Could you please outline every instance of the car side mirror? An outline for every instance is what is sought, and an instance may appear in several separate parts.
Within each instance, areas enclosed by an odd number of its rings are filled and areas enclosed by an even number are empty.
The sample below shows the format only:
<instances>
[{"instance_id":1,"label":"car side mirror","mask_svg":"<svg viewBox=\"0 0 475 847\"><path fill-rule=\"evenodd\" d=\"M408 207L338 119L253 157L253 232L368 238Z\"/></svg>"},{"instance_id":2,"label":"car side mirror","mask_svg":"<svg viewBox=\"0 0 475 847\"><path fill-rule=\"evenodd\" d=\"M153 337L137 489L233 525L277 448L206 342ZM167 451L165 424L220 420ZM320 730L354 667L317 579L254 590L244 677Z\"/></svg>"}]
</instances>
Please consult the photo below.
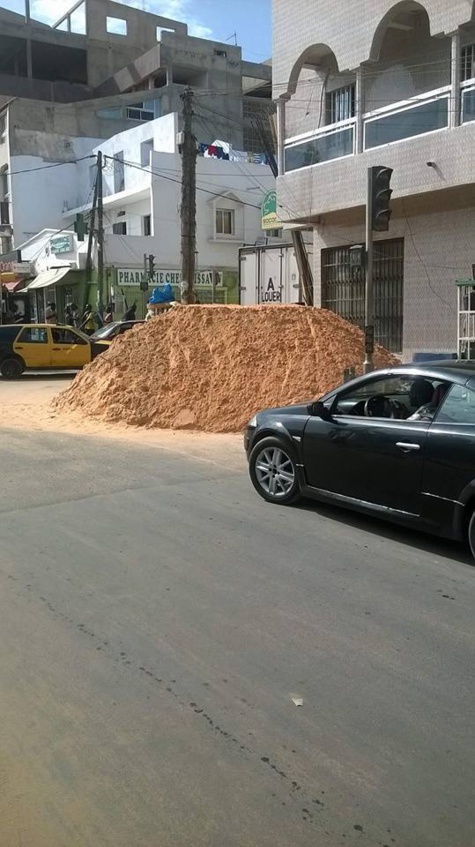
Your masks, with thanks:
<instances>
[{"instance_id":1,"label":"car side mirror","mask_svg":"<svg viewBox=\"0 0 475 847\"><path fill-rule=\"evenodd\" d=\"M326 407L322 401L318 400L310 404L308 408L309 414L313 416L319 417L323 420L329 422L334 422L334 420L331 411Z\"/></svg>"}]
</instances>

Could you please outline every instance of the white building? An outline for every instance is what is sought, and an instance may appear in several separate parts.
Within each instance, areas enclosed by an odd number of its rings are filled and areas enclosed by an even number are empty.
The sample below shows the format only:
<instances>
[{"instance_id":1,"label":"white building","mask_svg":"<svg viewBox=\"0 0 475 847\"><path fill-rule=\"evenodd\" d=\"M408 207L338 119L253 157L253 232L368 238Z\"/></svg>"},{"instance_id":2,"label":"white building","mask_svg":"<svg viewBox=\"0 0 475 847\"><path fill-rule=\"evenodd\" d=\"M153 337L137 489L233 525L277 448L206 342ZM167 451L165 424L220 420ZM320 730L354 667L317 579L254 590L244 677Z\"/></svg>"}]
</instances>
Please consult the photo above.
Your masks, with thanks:
<instances>
[{"instance_id":1,"label":"white building","mask_svg":"<svg viewBox=\"0 0 475 847\"><path fill-rule=\"evenodd\" d=\"M180 280L181 256L180 206L181 200L181 156L177 148L178 117L175 113L118 134L94 149L94 155L100 150L103 156L105 258L112 298L116 304L116 311L120 312L124 297L129 302L135 298L141 307L139 291L140 273L144 265L144 254L155 256L156 282L171 281L177 284ZM238 280L239 248L246 244L254 244L264 236L261 224L261 204L266 193L275 187L275 181L268 166L245 161L230 161L204 155L197 158L197 177L196 284L201 287L200 301L207 302L212 298L221 302L239 302ZM64 225L71 226L77 213L88 213L96 172L93 159L78 164L78 191L81 195L81 203L63 214Z\"/></svg>"}]
</instances>

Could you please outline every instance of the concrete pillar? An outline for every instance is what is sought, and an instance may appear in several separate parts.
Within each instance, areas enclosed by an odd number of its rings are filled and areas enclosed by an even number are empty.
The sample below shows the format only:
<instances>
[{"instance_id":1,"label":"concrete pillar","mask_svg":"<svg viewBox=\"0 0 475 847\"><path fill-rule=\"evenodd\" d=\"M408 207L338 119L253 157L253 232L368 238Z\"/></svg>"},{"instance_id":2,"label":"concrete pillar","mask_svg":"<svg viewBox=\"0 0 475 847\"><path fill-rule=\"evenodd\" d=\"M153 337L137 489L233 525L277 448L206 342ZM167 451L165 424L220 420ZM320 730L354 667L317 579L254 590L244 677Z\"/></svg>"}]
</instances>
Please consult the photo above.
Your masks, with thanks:
<instances>
[{"instance_id":1,"label":"concrete pillar","mask_svg":"<svg viewBox=\"0 0 475 847\"><path fill-rule=\"evenodd\" d=\"M449 126L452 128L459 126L461 121L461 54L460 31L451 33L451 94L449 102Z\"/></svg>"},{"instance_id":2,"label":"concrete pillar","mask_svg":"<svg viewBox=\"0 0 475 847\"><path fill-rule=\"evenodd\" d=\"M277 101L277 154L278 174L283 175L285 171L284 144L285 138L285 110L286 98L280 97Z\"/></svg>"},{"instance_id":3,"label":"concrete pillar","mask_svg":"<svg viewBox=\"0 0 475 847\"><path fill-rule=\"evenodd\" d=\"M362 153L364 144L364 126L363 117L365 110L364 83L364 75L363 68L359 67L356 72L355 97L356 119L356 140L355 149L357 154Z\"/></svg>"}]
</instances>

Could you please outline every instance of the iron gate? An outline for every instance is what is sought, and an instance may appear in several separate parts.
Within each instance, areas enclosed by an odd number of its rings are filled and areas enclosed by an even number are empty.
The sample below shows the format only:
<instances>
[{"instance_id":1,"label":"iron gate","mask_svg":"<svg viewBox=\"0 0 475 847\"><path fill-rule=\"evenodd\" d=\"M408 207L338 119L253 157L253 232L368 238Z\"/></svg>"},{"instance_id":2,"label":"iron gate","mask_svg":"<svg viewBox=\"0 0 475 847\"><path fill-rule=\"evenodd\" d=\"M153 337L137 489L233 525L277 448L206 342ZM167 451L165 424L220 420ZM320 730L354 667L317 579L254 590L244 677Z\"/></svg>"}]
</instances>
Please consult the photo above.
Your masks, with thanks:
<instances>
[{"instance_id":1,"label":"iron gate","mask_svg":"<svg viewBox=\"0 0 475 847\"><path fill-rule=\"evenodd\" d=\"M403 337L403 280L404 258L404 238L374 242L374 272L375 341L391 351L398 353L402 351ZM365 292L364 272L358 267L353 267L350 263L350 248L346 246L321 250L322 272L322 307L332 310L343 318L364 328Z\"/></svg>"}]
</instances>

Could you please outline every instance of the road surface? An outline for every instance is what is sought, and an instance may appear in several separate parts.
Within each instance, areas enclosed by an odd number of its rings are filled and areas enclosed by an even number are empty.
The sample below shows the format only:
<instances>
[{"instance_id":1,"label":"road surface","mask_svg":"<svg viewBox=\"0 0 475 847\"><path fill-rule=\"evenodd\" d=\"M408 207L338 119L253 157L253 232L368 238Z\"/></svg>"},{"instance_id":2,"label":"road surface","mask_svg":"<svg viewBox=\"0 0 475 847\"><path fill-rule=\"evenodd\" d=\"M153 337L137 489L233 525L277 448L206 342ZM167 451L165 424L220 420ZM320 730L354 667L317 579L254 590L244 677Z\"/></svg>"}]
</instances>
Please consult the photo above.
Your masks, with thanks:
<instances>
[{"instance_id":1,"label":"road surface","mask_svg":"<svg viewBox=\"0 0 475 847\"><path fill-rule=\"evenodd\" d=\"M289 509L267 505L251 490L240 451L217 451L206 460L157 449L81 436L4 429L0 429L0 530L0 846L5 847L337 847L471 847L475 844L473 712L474 568L458 547L317 505Z\"/></svg>"}]
</instances>

